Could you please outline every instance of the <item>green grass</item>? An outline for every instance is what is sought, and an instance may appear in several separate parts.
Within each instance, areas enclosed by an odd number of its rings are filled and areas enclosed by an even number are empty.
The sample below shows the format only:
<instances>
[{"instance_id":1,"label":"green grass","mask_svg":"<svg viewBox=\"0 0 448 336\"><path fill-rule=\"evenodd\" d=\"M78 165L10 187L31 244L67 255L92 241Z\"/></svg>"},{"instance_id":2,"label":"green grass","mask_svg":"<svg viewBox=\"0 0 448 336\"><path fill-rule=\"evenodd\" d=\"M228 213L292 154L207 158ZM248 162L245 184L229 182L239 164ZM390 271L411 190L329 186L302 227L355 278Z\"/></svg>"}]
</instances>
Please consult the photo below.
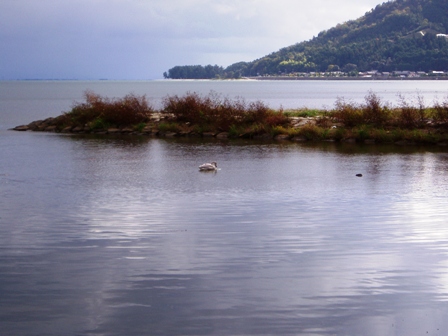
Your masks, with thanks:
<instances>
[{"instance_id":1,"label":"green grass","mask_svg":"<svg viewBox=\"0 0 448 336\"><path fill-rule=\"evenodd\" d=\"M309 117L313 117L325 115L327 112L326 110L312 109L303 108L301 109L288 109L284 111L284 114L289 117L305 117L305 118Z\"/></svg>"}]
</instances>

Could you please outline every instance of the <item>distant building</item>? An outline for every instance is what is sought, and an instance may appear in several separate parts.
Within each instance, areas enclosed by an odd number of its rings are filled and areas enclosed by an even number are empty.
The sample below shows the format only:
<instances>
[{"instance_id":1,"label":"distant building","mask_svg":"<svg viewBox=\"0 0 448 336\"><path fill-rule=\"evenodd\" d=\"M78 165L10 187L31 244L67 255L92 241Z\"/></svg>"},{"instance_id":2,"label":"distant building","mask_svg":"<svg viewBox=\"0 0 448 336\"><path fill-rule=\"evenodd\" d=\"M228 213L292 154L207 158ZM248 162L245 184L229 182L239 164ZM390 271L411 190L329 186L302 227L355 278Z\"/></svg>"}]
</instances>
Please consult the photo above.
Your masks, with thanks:
<instances>
[{"instance_id":1,"label":"distant building","mask_svg":"<svg viewBox=\"0 0 448 336\"><path fill-rule=\"evenodd\" d=\"M410 75L411 72L409 71L395 71L393 72L394 76L406 77Z\"/></svg>"}]
</instances>

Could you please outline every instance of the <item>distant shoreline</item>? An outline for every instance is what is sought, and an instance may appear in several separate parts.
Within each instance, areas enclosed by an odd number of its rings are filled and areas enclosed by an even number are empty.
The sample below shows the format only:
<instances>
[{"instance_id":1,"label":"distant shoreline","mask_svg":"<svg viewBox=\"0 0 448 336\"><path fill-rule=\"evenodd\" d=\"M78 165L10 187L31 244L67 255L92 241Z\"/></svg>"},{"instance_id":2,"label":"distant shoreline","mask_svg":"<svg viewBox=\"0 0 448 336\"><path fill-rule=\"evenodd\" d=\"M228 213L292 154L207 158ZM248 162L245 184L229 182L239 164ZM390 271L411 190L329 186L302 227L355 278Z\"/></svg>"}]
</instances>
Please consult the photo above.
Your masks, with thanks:
<instances>
[{"instance_id":1,"label":"distant shoreline","mask_svg":"<svg viewBox=\"0 0 448 336\"><path fill-rule=\"evenodd\" d=\"M392 77L388 78L368 77L301 77L279 76L259 76L257 77L246 77L241 79L257 80L261 81L272 80L284 80L295 81L293 80L302 81L344 81L349 80L372 81L420 81L425 80L423 81L430 80L448 80L448 76L438 77L412 77L408 78Z\"/></svg>"}]
</instances>

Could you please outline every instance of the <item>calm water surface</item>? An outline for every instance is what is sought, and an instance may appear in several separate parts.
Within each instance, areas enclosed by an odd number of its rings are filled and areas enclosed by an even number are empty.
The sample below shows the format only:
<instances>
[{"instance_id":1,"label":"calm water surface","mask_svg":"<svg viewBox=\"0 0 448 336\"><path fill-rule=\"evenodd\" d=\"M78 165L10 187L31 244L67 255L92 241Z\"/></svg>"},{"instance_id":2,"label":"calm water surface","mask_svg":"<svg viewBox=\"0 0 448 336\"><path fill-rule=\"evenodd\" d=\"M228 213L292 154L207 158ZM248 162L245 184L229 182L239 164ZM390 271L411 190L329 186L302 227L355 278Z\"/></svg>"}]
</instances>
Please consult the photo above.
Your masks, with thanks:
<instances>
[{"instance_id":1,"label":"calm water surface","mask_svg":"<svg viewBox=\"0 0 448 336\"><path fill-rule=\"evenodd\" d=\"M448 149L438 147L412 148L323 144L272 143L235 141L225 142L195 139L156 139L136 137L97 137L15 132L0 129L0 335L446 335L448 331ZM221 169L214 173L198 173L197 165L215 159ZM3 118L14 125L24 116L11 115L0 109ZM59 105L58 101L42 98L40 107ZM28 100L51 94L45 91ZM44 114L31 109L30 115Z\"/></svg>"}]
</instances>

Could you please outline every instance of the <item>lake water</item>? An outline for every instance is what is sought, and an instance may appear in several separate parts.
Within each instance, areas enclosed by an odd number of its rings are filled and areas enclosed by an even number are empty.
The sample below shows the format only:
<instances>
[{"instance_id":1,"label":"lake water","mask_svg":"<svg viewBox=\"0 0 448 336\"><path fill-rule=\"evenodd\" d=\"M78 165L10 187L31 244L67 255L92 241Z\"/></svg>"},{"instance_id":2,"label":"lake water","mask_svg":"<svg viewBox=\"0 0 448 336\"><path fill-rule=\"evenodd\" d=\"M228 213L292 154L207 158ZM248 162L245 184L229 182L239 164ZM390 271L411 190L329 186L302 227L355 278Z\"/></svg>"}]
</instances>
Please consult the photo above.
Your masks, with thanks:
<instances>
[{"instance_id":1,"label":"lake water","mask_svg":"<svg viewBox=\"0 0 448 336\"><path fill-rule=\"evenodd\" d=\"M7 128L57 114L69 109L74 100L80 100L86 88L107 96L121 96L132 91L156 100L168 94L182 94L187 91L207 92L211 89L230 96L238 95L250 100L263 100L273 106L303 104L318 107L333 95L362 100L370 87L364 82L160 82L0 82L0 335L366 335L447 335L448 328L448 149L441 147L409 147L343 144L205 140L201 139L161 139L132 136L80 136L8 131ZM446 96L448 82L384 82L373 89L390 101L399 92L413 94L418 90L428 99ZM221 170L211 173L199 173L197 165L214 159ZM308 98L311 91L325 92L322 97Z\"/></svg>"}]
</instances>

